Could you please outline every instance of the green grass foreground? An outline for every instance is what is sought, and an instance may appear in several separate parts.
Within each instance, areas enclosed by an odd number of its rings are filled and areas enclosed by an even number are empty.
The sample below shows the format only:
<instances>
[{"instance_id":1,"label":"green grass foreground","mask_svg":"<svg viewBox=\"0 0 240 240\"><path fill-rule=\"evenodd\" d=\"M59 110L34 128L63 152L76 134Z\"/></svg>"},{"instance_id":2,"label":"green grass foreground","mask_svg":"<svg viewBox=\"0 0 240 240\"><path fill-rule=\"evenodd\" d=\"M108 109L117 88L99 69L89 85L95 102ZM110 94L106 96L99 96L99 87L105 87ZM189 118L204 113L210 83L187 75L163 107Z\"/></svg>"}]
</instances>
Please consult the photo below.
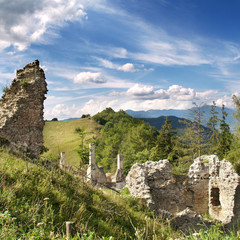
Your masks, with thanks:
<instances>
[{"instance_id":1,"label":"green grass foreground","mask_svg":"<svg viewBox=\"0 0 240 240\"><path fill-rule=\"evenodd\" d=\"M39 160L37 164L30 163L7 152L1 148L0 155L0 239L12 240L17 239L29 239L33 240L56 239L66 239L65 232L65 221L76 221L76 234L72 239L94 240L99 239L107 240L126 239L212 239L240 239L240 236L236 233L225 234L218 225L207 231L202 231L195 235L186 236L170 227L168 220L164 221L156 216L147 209L143 203L129 196L127 189L125 189L119 194L109 190L97 190L86 184L81 182L81 179L74 177L58 168L57 166L50 162L45 160Z\"/></svg>"},{"instance_id":2,"label":"green grass foreground","mask_svg":"<svg viewBox=\"0 0 240 240\"><path fill-rule=\"evenodd\" d=\"M124 193L120 195L109 190L103 192L81 182L81 179L74 177L54 166L49 162L43 162L36 164L29 163L8 153L1 149L0 156L0 239L65 239L65 221L75 221L77 233L75 239L167 239L170 235L170 228L159 219L156 219L146 208L143 204Z\"/></svg>"}]
</instances>

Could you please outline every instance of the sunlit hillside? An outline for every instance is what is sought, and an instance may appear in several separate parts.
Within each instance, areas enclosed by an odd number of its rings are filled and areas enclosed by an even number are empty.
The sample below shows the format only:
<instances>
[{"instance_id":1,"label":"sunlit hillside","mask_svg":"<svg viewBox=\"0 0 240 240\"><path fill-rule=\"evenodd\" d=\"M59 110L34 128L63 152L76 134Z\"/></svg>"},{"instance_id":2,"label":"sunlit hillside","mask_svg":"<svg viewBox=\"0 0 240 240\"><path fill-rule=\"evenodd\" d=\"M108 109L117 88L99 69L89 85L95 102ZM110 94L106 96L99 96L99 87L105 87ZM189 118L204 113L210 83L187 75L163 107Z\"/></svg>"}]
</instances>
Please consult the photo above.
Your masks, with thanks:
<instances>
[{"instance_id":1,"label":"sunlit hillside","mask_svg":"<svg viewBox=\"0 0 240 240\"><path fill-rule=\"evenodd\" d=\"M78 128L85 129L83 130L87 133L84 142L88 142L92 138L97 137L98 133L101 128L101 126L93 120L88 118L83 118L85 119L81 119L70 121L50 121L45 123L43 134L44 134L44 146L50 150L43 156L48 156L52 155L54 157L59 157L61 152L65 152L66 159L66 163L70 165L78 167L79 165L79 157L76 151L79 145L81 140L79 136L75 130Z\"/></svg>"}]
</instances>

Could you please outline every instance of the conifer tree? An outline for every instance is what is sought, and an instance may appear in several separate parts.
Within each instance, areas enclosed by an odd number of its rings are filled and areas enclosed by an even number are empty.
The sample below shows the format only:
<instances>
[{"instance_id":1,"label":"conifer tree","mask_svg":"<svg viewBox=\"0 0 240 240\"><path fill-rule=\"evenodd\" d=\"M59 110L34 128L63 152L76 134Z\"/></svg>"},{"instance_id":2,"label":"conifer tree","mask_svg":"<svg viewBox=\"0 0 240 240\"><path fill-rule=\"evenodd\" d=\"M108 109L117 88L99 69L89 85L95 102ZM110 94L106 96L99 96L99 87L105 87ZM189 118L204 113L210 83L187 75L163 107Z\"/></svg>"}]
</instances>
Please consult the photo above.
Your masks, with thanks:
<instances>
[{"instance_id":1,"label":"conifer tree","mask_svg":"<svg viewBox=\"0 0 240 240\"><path fill-rule=\"evenodd\" d=\"M217 154L220 159L223 159L230 150L231 145L233 137L230 131L229 123L228 125L226 122L226 118L228 114L225 110L225 107L223 103L222 108L222 118L220 121L220 134L219 141L217 149Z\"/></svg>"},{"instance_id":2,"label":"conifer tree","mask_svg":"<svg viewBox=\"0 0 240 240\"><path fill-rule=\"evenodd\" d=\"M217 147L219 136L219 132L217 128L218 124L218 122L221 120L218 117L218 113L216 109L216 104L213 100L213 104L211 105L210 116L209 120L207 124L208 128L210 129L209 138L209 151L212 155L217 149Z\"/></svg>"},{"instance_id":3,"label":"conifer tree","mask_svg":"<svg viewBox=\"0 0 240 240\"><path fill-rule=\"evenodd\" d=\"M238 173L240 176L240 158L239 160L240 152L240 124L238 124L236 133L233 136L233 138L230 150L227 155L226 158L234 165L235 169ZM237 109L236 114L235 112L234 116L239 123L240 121L240 99L238 96L234 95L233 94L232 98L235 105Z\"/></svg>"},{"instance_id":4,"label":"conifer tree","mask_svg":"<svg viewBox=\"0 0 240 240\"><path fill-rule=\"evenodd\" d=\"M156 142L156 146L151 150L150 160L152 160L156 161L162 159L166 159L173 160L168 158L170 158L170 154L173 153L174 145L174 143L176 139L176 131L172 128L171 123L171 121L166 116L165 124L161 127L163 128L159 131L159 135Z\"/></svg>"},{"instance_id":5,"label":"conifer tree","mask_svg":"<svg viewBox=\"0 0 240 240\"><path fill-rule=\"evenodd\" d=\"M203 152L204 147L206 146L205 139L205 133L202 123L203 125L203 117L204 113L202 109L203 105L203 104L198 105L197 103L193 102L194 107L189 110L191 119L191 121L184 121L182 122L186 124L187 128L185 131L185 133L181 139L181 141L192 157L193 160L196 156L200 157Z\"/></svg>"},{"instance_id":6,"label":"conifer tree","mask_svg":"<svg viewBox=\"0 0 240 240\"><path fill-rule=\"evenodd\" d=\"M80 164L80 168L83 164L87 164L88 162L89 155L89 151L88 147L85 146L84 141L85 137L87 134L87 133L84 128L80 129L82 128L76 128L75 131L79 136L81 140L80 145L78 147L77 152L81 160Z\"/></svg>"}]
</instances>

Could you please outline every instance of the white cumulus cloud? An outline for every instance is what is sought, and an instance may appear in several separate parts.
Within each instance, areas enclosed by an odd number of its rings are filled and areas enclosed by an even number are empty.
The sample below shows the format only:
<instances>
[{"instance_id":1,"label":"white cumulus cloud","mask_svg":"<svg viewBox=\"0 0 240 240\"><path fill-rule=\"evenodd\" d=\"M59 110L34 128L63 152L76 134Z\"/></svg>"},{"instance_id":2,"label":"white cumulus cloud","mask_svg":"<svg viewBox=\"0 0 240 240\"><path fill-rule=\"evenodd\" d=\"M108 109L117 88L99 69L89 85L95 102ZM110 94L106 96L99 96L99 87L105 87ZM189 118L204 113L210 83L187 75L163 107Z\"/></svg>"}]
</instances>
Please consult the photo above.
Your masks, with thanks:
<instances>
[{"instance_id":1,"label":"white cumulus cloud","mask_svg":"<svg viewBox=\"0 0 240 240\"><path fill-rule=\"evenodd\" d=\"M135 72L136 70L134 66L135 65L131 63L127 63L123 65L119 67L118 66L118 70L126 72Z\"/></svg>"},{"instance_id":2,"label":"white cumulus cloud","mask_svg":"<svg viewBox=\"0 0 240 240\"><path fill-rule=\"evenodd\" d=\"M101 73L99 72L95 73L89 72L83 72L79 73L79 74L75 76L74 81L76 83L105 83L106 81L103 77Z\"/></svg>"},{"instance_id":3,"label":"white cumulus cloud","mask_svg":"<svg viewBox=\"0 0 240 240\"><path fill-rule=\"evenodd\" d=\"M154 88L151 86L142 85L138 84L135 84L134 86L128 89L127 93L128 95L141 96L152 95L154 92Z\"/></svg>"},{"instance_id":4,"label":"white cumulus cloud","mask_svg":"<svg viewBox=\"0 0 240 240\"><path fill-rule=\"evenodd\" d=\"M194 89L190 88L185 88L181 86L177 85L172 85L172 87L171 85L167 91L167 94L171 97L169 98L180 100L191 100L195 98L196 97L196 93Z\"/></svg>"},{"instance_id":5,"label":"white cumulus cloud","mask_svg":"<svg viewBox=\"0 0 240 240\"><path fill-rule=\"evenodd\" d=\"M155 91L153 86L142 85L140 84L135 84L134 86L128 89L126 93L127 95L131 95L138 98L157 99L173 99L183 101L187 101L195 99L196 95L196 93L194 89L190 88L185 88L181 86L177 85L173 85L171 86L166 90L162 89L156 90Z\"/></svg>"}]
</instances>

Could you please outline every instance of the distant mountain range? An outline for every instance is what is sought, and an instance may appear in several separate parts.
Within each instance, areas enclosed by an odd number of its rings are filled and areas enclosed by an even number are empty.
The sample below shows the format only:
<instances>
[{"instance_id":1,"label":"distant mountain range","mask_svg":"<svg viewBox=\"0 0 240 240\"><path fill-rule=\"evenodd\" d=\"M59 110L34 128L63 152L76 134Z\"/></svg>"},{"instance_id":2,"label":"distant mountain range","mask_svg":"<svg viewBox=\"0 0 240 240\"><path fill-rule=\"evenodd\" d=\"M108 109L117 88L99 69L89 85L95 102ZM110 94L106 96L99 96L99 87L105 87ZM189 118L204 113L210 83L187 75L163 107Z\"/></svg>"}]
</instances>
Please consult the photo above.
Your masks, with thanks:
<instances>
[{"instance_id":1,"label":"distant mountain range","mask_svg":"<svg viewBox=\"0 0 240 240\"><path fill-rule=\"evenodd\" d=\"M161 126L164 125L165 121L165 117L168 116L171 121L172 126L175 128L183 128L186 126L182 123L179 123L179 120L185 120L183 119L191 120L191 114L189 110L182 110L170 109L168 110L156 110L140 111L126 110L125 112L131 116L135 118L141 119L153 126L154 126L158 129L161 129ZM232 132L234 132L238 123L237 122L233 115L236 111L232 109L228 108L225 108L225 110L228 114L226 121L230 126ZM210 115L211 106L207 105L206 105L202 107L203 117L203 125L206 126ZM222 115L221 112L221 107L216 107L216 111L218 112L218 116L221 120ZM80 118L71 118L63 120L64 121L75 120Z\"/></svg>"},{"instance_id":2,"label":"distant mountain range","mask_svg":"<svg viewBox=\"0 0 240 240\"><path fill-rule=\"evenodd\" d=\"M126 110L125 112L129 114L131 116L135 118L145 119L149 119L147 120L151 126L154 122L155 125L152 126L159 128L155 123L164 121L165 123L165 118L158 118L160 117L169 116L173 116L179 118L191 120L191 114L189 110L180 110L170 109L168 110L156 110L140 111ZM228 114L227 119L226 117L226 122L230 125L231 131L235 131L237 123L237 122L233 116L234 110L229 108L225 108L225 110ZM206 105L202 107L203 117L203 125L206 126L210 115L211 106L207 105ZM216 107L216 111L218 112L218 116L221 120L222 115L221 114L221 107ZM172 123L178 121L177 119L172 118ZM179 127L181 128L180 124Z\"/></svg>"},{"instance_id":3,"label":"distant mountain range","mask_svg":"<svg viewBox=\"0 0 240 240\"><path fill-rule=\"evenodd\" d=\"M143 120L148 123L152 126L156 127L159 131L165 123L166 118L165 116L161 116L157 118L138 118L142 120ZM184 123L180 122L180 120L182 121L187 120L183 118L179 118L174 116L169 116L168 118L171 122L171 126L176 129L182 129L186 128L186 125Z\"/></svg>"}]
</instances>

